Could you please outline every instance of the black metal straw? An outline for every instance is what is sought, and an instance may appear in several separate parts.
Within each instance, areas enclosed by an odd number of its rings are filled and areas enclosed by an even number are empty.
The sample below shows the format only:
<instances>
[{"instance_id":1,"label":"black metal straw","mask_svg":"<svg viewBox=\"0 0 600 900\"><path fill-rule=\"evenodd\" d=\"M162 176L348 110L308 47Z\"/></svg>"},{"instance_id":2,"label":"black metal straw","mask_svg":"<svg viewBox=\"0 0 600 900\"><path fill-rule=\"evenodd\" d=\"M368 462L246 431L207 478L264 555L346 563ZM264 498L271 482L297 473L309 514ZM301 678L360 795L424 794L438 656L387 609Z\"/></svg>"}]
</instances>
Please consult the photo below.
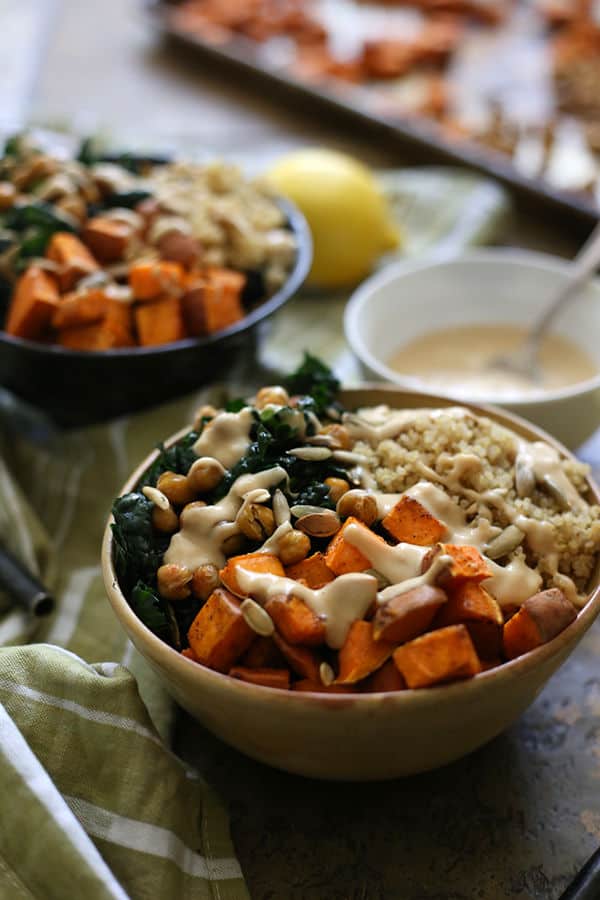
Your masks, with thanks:
<instances>
[{"instance_id":1,"label":"black metal straw","mask_svg":"<svg viewBox=\"0 0 600 900\"><path fill-rule=\"evenodd\" d=\"M590 858L571 884L561 896L559 900L599 900L600 896L600 849L598 849Z\"/></svg>"},{"instance_id":2,"label":"black metal straw","mask_svg":"<svg viewBox=\"0 0 600 900\"><path fill-rule=\"evenodd\" d=\"M35 577L31 575L19 561L3 547L0 545L0 589L6 591L16 604L36 616L43 616L49 614L54 609L54 599L43 585Z\"/></svg>"}]
</instances>

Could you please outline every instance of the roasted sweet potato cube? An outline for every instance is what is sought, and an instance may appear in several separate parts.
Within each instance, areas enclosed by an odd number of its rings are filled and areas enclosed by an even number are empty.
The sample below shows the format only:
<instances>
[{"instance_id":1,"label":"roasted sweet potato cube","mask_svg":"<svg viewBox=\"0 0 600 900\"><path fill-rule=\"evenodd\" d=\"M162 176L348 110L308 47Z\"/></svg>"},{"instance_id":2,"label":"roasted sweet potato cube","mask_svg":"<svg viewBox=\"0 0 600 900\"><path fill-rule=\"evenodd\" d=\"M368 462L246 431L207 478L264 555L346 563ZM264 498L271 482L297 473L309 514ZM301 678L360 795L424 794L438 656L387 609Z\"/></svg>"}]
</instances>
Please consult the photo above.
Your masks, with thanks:
<instances>
[{"instance_id":1,"label":"roasted sweet potato cube","mask_svg":"<svg viewBox=\"0 0 600 900\"><path fill-rule=\"evenodd\" d=\"M270 574L285 577L285 571L278 557L272 554L257 552L231 557L224 568L220 570L219 575L223 584L233 593L245 598L250 595L241 588L238 578L239 569L244 569L251 572L265 574Z\"/></svg>"},{"instance_id":2,"label":"roasted sweet potato cube","mask_svg":"<svg viewBox=\"0 0 600 900\"><path fill-rule=\"evenodd\" d=\"M214 266L204 267L203 274L210 282L219 284L240 295L243 290L247 280L245 275L241 272L226 268Z\"/></svg>"},{"instance_id":3,"label":"roasted sweet potato cube","mask_svg":"<svg viewBox=\"0 0 600 900\"><path fill-rule=\"evenodd\" d=\"M394 651L393 658L398 669L404 678L409 688L419 688L473 676L481 671L481 664L465 625L454 625L427 633L399 647Z\"/></svg>"},{"instance_id":4,"label":"roasted sweet potato cube","mask_svg":"<svg viewBox=\"0 0 600 900\"><path fill-rule=\"evenodd\" d=\"M286 568L286 576L294 580L302 580L310 589L317 589L334 580L335 576L333 572L327 566L324 555L320 552L316 552L300 562Z\"/></svg>"},{"instance_id":5,"label":"roasted sweet potato cube","mask_svg":"<svg viewBox=\"0 0 600 900\"><path fill-rule=\"evenodd\" d=\"M466 580L471 580L479 582L491 576L487 563L477 548L469 545L458 545L437 543L424 557L422 563L422 571L426 572L440 553L452 557L452 563L448 569L440 573L438 580L438 584L445 588L449 589Z\"/></svg>"},{"instance_id":6,"label":"roasted sweet potato cube","mask_svg":"<svg viewBox=\"0 0 600 900\"><path fill-rule=\"evenodd\" d=\"M68 232L56 232L50 240L46 253L47 258L57 263L61 267L58 276L59 284L62 291L70 291L80 279L95 272L99 269L99 265L85 245L74 235Z\"/></svg>"},{"instance_id":7,"label":"roasted sweet potato cube","mask_svg":"<svg viewBox=\"0 0 600 900\"><path fill-rule=\"evenodd\" d=\"M183 268L179 263L167 261L140 261L132 265L129 270L129 284L136 300L141 301L150 301L165 296L179 296L185 283L185 274Z\"/></svg>"},{"instance_id":8,"label":"roasted sweet potato cube","mask_svg":"<svg viewBox=\"0 0 600 900\"><path fill-rule=\"evenodd\" d=\"M143 346L152 346L165 344L180 340L186 336L179 297L173 296L166 296L152 302L135 305L135 319L139 343Z\"/></svg>"},{"instance_id":9,"label":"roasted sweet potato cube","mask_svg":"<svg viewBox=\"0 0 600 900\"><path fill-rule=\"evenodd\" d=\"M289 669L260 668L249 668L242 666L235 666L230 669L228 674L232 677L249 683L278 689L289 690L290 686L290 673Z\"/></svg>"},{"instance_id":10,"label":"roasted sweet potato cube","mask_svg":"<svg viewBox=\"0 0 600 900\"><path fill-rule=\"evenodd\" d=\"M397 644L409 641L426 631L430 626L439 610L447 601L447 594L441 589L431 585L422 585L397 595L378 607L373 620L373 633L376 641L381 639Z\"/></svg>"},{"instance_id":11,"label":"roasted sweet potato cube","mask_svg":"<svg viewBox=\"0 0 600 900\"><path fill-rule=\"evenodd\" d=\"M103 263L111 263L123 259L132 235L132 226L125 222L99 216L88 221L82 232L82 238L93 254L96 259Z\"/></svg>"},{"instance_id":12,"label":"roasted sweet potato cube","mask_svg":"<svg viewBox=\"0 0 600 900\"><path fill-rule=\"evenodd\" d=\"M226 270L206 270L203 274L203 281L194 285L182 296L182 306L187 327L191 335L211 334L228 327L243 318L244 312L241 303L241 294L245 280L244 275Z\"/></svg>"},{"instance_id":13,"label":"roasted sweet potato cube","mask_svg":"<svg viewBox=\"0 0 600 900\"><path fill-rule=\"evenodd\" d=\"M181 651L181 655L195 662L199 662L194 652L191 647L187 647Z\"/></svg>"},{"instance_id":14,"label":"roasted sweet potato cube","mask_svg":"<svg viewBox=\"0 0 600 900\"><path fill-rule=\"evenodd\" d=\"M130 303L110 297L108 303L103 321L103 325L106 330L111 333L114 347L124 347L131 346L135 344L133 333L133 308Z\"/></svg>"},{"instance_id":15,"label":"roasted sweet potato cube","mask_svg":"<svg viewBox=\"0 0 600 900\"><path fill-rule=\"evenodd\" d=\"M78 327L99 322L104 318L109 303L107 293L99 288L91 288L85 291L68 294L63 297L54 313L52 320L53 327L59 330L66 328Z\"/></svg>"},{"instance_id":16,"label":"roasted sweet potato cube","mask_svg":"<svg viewBox=\"0 0 600 900\"><path fill-rule=\"evenodd\" d=\"M352 685L344 685L333 683L329 685L325 685L319 680L307 678L293 682L291 686L292 690L300 692L333 693L352 693L357 691Z\"/></svg>"},{"instance_id":17,"label":"roasted sweet potato cube","mask_svg":"<svg viewBox=\"0 0 600 900\"><path fill-rule=\"evenodd\" d=\"M466 625L478 654L482 658L495 658L499 656L502 648L502 637L503 615L499 605L480 583L473 581L465 581L457 585L450 591L448 601L440 610L435 621L435 628L461 623Z\"/></svg>"},{"instance_id":18,"label":"roasted sweet potato cube","mask_svg":"<svg viewBox=\"0 0 600 900\"><path fill-rule=\"evenodd\" d=\"M240 664L248 668L281 668L285 660L272 637L257 636L256 638L240 660Z\"/></svg>"},{"instance_id":19,"label":"roasted sweet potato cube","mask_svg":"<svg viewBox=\"0 0 600 900\"><path fill-rule=\"evenodd\" d=\"M366 680L363 686L363 690L367 692L391 692L406 689L406 684L403 677L398 670L393 660L389 659L377 670L370 675Z\"/></svg>"},{"instance_id":20,"label":"roasted sweet potato cube","mask_svg":"<svg viewBox=\"0 0 600 900\"><path fill-rule=\"evenodd\" d=\"M316 681L320 681L320 670L321 660L317 654L313 649L290 644L282 638L279 634L275 633L273 639L289 665L295 673L303 678L307 678Z\"/></svg>"},{"instance_id":21,"label":"roasted sweet potato cube","mask_svg":"<svg viewBox=\"0 0 600 900\"><path fill-rule=\"evenodd\" d=\"M13 295L8 312L5 328L8 334L26 339L35 340L42 338L58 306L59 295L55 279L38 266L31 265L18 280Z\"/></svg>"},{"instance_id":22,"label":"roasted sweet potato cube","mask_svg":"<svg viewBox=\"0 0 600 900\"><path fill-rule=\"evenodd\" d=\"M199 662L220 672L228 672L255 639L255 633L247 624L242 614L238 600L226 590L218 587L210 596L193 621L188 632L189 645Z\"/></svg>"},{"instance_id":23,"label":"roasted sweet potato cube","mask_svg":"<svg viewBox=\"0 0 600 900\"><path fill-rule=\"evenodd\" d=\"M575 620L577 613L575 607L558 588L552 588L534 595L526 600L517 613L505 623L503 633L504 654L509 660L517 657L551 640Z\"/></svg>"},{"instance_id":24,"label":"roasted sweet potato cube","mask_svg":"<svg viewBox=\"0 0 600 900\"><path fill-rule=\"evenodd\" d=\"M294 596L281 596L268 599L265 604L265 608L271 617L277 630L288 643L296 645L317 646L325 642L325 623L317 617L304 601Z\"/></svg>"},{"instance_id":25,"label":"roasted sweet potato cube","mask_svg":"<svg viewBox=\"0 0 600 900\"><path fill-rule=\"evenodd\" d=\"M420 503L409 495L405 495L382 520L382 524L388 533L398 541L423 546L433 545L442 540L447 531L447 527L434 516Z\"/></svg>"},{"instance_id":26,"label":"roasted sweet potato cube","mask_svg":"<svg viewBox=\"0 0 600 900\"><path fill-rule=\"evenodd\" d=\"M368 532L370 531L365 525L356 518L351 516L345 522L328 546L325 556L326 565L336 575L340 575L355 572L360 572L372 567L369 559L355 546L345 538L345 531L351 525L355 525Z\"/></svg>"},{"instance_id":27,"label":"roasted sweet potato cube","mask_svg":"<svg viewBox=\"0 0 600 900\"><path fill-rule=\"evenodd\" d=\"M82 351L101 351L115 348L114 336L110 331L105 328L103 323L100 322L82 326L64 329L59 332L57 340L60 345L71 350Z\"/></svg>"},{"instance_id":28,"label":"roasted sweet potato cube","mask_svg":"<svg viewBox=\"0 0 600 900\"><path fill-rule=\"evenodd\" d=\"M357 620L352 623L338 657L339 671L336 682L342 684L354 683L363 679L379 668L392 654L395 644L382 640L375 641L372 624L363 620Z\"/></svg>"}]
</instances>

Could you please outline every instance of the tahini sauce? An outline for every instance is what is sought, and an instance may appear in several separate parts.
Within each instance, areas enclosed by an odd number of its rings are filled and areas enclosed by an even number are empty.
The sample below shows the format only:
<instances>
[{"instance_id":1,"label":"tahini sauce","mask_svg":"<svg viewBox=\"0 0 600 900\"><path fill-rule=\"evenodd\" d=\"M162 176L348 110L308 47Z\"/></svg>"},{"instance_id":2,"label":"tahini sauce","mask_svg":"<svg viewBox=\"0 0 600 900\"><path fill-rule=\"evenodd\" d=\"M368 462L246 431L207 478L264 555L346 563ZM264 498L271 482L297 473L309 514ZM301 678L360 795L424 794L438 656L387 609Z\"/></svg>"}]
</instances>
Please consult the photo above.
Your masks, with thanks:
<instances>
[{"instance_id":1,"label":"tahini sauce","mask_svg":"<svg viewBox=\"0 0 600 900\"><path fill-rule=\"evenodd\" d=\"M526 334L526 329L520 326L497 324L458 326L430 331L399 348L387 363L390 368L405 375L417 377L430 389L471 398L514 398L562 388L585 381L598 375L599 367L584 350L562 335L548 334L541 345L539 360L541 372L541 384L536 384L524 376L501 369L490 368L489 364L495 357L508 354L518 348Z\"/></svg>"}]
</instances>

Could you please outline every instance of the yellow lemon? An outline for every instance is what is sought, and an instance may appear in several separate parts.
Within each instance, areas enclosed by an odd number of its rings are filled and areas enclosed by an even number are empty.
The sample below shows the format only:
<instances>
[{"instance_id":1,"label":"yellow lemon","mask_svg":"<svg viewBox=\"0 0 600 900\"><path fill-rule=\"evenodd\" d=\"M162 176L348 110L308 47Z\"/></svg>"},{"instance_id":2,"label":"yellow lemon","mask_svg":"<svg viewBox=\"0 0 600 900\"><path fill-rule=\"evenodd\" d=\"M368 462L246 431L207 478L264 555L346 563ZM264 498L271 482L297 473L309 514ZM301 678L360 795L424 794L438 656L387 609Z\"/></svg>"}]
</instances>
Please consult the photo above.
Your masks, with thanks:
<instances>
[{"instance_id":1,"label":"yellow lemon","mask_svg":"<svg viewBox=\"0 0 600 900\"><path fill-rule=\"evenodd\" d=\"M334 288L354 285L368 274L379 257L385 252L398 246L400 237L380 188L370 170L358 160L339 152L322 148L308 148L291 153L278 161L267 175L268 180L279 193L291 199L305 215L311 230L314 244L314 259L308 282L321 287Z\"/></svg>"}]
</instances>

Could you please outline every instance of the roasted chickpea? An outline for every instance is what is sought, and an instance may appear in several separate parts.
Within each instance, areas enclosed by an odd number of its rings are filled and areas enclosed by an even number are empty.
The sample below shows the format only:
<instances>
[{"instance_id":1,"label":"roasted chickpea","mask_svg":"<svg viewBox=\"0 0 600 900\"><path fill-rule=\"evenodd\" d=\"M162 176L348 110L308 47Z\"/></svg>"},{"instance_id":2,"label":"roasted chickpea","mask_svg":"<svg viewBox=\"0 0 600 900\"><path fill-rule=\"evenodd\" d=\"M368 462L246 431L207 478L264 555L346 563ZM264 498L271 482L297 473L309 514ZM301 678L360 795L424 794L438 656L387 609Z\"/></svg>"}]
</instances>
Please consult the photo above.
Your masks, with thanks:
<instances>
[{"instance_id":1,"label":"roasted chickpea","mask_svg":"<svg viewBox=\"0 0 600 900\"><path fill-rule=\"evenodd\" d=\"M156 505L152 511L152 522L153 526L156 530L164 533L171 534L178 530L179 522L178 516L171 506L166 509L161 509Z\"/></svg>"},{"instance_id":2,"label":"roasted chickpea","mask_svg":"<svg viewBox=\"0 0 600 900\"><path fill-rule=\"evenodd\" d=\"M12 207L17 197L17 191L14 185L10 182L6 181L2 181L0 184L0 211L6 210Z\"/></svg>"},{"instance_id":3,"label":"roasted chickpea","mask_svg":"<svg viewBox=\"0 0 600 900\"><path fill-rule=\"evenodd\" d=\"M244 535L249 539L253 541L262 542L272 534L275 529L275 525L274 514L270 508L257 503L245 503L239 513L236 520L238 526Z\"/></svg>"},{"instance_id":4,"label":"roasted chickpea","mask_svg":"<svg viewBox=\"0 0 600 900\"><path fill-rule=\"evenodd\" d=\"M333 477L325 478L324 484L329 488L329 496L332 501L337 504L338 500L347 492L349 491L350 487L349 483L344 479Z\"/></svg>"},{"instance_id":5,"label":"roasted chickpea","mask_svg":"<svg viewBox=\"0 0 600 900\"><path fill-rule=\"evenodd\" d=\"M332 424L326 426L322 429L322 433L327 434L334 443L331 449L350 450L352 446L352 440L349 431L345 426L338 424Z\"/></svg>"},{"instance_id":6,"label":"roasted chickpea","mask_svg":"<svg viewBox=\"0 0 600 900\"><path fill-rule=\"evenodd\" d=\"M78 195L69 195L60 199L55 205L62 211L74 217L77 221L82 222L86 219L87 213L87 209L85 201Z\"/></svg>"},{"instance_id":7,"label":"roasted chickpea","mask_svg":"<svg viewBox=\"0 0 600 900\"><path fill-rule=\"evenodd\" d=\"M184 522L185 523L187 515L190 511L201 508L206 507L206 503L203 501L197 500L199 501L193 501L185 505L181 511L180 516L180 520L183 526Z\"/></svg>"},{"instance_id":8,"label":"roasted chickpea","mask_svg":"<svg viewBox=\"0 0 600 900\"><path fill-rule=\"evenodd\" d=\"M191 592L190 584L192 579L192 573L189 569L173 564L165 564L160 567L157 572L157 579L158 589L161 596L167 599L174 600L180 600L185 599L190 596Z\"/></svg>"},{"instance_id":9,"label":"roasted chickpea","mask_svg":"<svg viewBox=\"0 0 600 900\"><path fill-rule=\"evenodd\" d=\"M244 552L247 546L246 539L243 534L233 534L224 540L221 546L223 553L228 557L238 555Z\"/></svg>"},{"instance_id":10,"label":"roasted chickpea","mask_svg":"<svg viewBox=\"0 0 600 900\"><path fill-rule=\"evenodd\" d=\"M310 538L304 533L294 529L283 536L279 543L278 556L283 565L288 566L299 562L306 558L311 549L311 545Z\"/></svg>"},{"instance_id":11,"label":"roasted chickpea","mask_svg":"<svg viewBox=\"0 0 600 900\"><path fill-rule=\"evenodd\" d=\"M366 525L370 526L376 521L378 513L376 500L374 496L362 490L349 490L340 499L337 504L337 512L340 517L345 518L352 516L358 519Z\"/></svg>"},{"instance_id":12,"label":"roasted chickpea","mask_svg":"<svg viewBox=\"0 0 600 900\"><path fill-rule=\"evenodd\" d=\"M157 483L157 487L174 505L183 506L191 501L195 495L195 491L191 483L186 476L178 474L168 471L160 475Z\"/></svg>"},{"instance_id":13,"label":"roasted chickpea","mask_svg":"<svg viewBox=\"0 0 600 900\"><path fill-rule=\"evenodd\" d=\"M204 419L213 419L218 413L217 409L213 406L209 404L204 404L195 412L193 429L197 431L202 427Z\"/></svg>"},{"instance_id":14,"label":"roasted chickpea","mask_svg":"<svg viewBox=\"0 0 600 900\"><path fill-rule=\"evenodd\" d=\"M196 598L203 601L207 600L210 595L219 585L219 575L216 566L209 564L203 564L196 569L193 574L191 584L192 595Z\"/></svg>"},{"instance_id":15,"label":"roasted chickpea","mask_svg":"<svg viewBox=\"0 0 600 900\"><path fill-rule=\"evenodd\" d=\"M225 470L221 463L217 460L209 457L204 457L195 461L188 472L187 478L195 493L205 493L213 490L220 482L225 474Z\"/></svg>"},{"instance_id":16,"label":"roasted chickpea","mask_svg":"<svg viewBox=\"0 0 600 900\"><path fill-rule=\"evenodd\" d=\"M13 183L20 189L26 189L35 182L54 174L57 171L58 165L57 161L51 157L43 155L38 155L31 159L22 163L14 170L12 177Z\"/></svg>"},{"instance_id":17,"label":"roasted chickpea","mask_svg":"<svg viewBox=\"0 0 600 900\"><path fill-rule=\"evenodd\" d=\"M259 390L256 396L255 405L257 409L262 409L269 405L287 406L289 402L289 394L281 385L266 386Z\"/></svg>"}]
</instances>

